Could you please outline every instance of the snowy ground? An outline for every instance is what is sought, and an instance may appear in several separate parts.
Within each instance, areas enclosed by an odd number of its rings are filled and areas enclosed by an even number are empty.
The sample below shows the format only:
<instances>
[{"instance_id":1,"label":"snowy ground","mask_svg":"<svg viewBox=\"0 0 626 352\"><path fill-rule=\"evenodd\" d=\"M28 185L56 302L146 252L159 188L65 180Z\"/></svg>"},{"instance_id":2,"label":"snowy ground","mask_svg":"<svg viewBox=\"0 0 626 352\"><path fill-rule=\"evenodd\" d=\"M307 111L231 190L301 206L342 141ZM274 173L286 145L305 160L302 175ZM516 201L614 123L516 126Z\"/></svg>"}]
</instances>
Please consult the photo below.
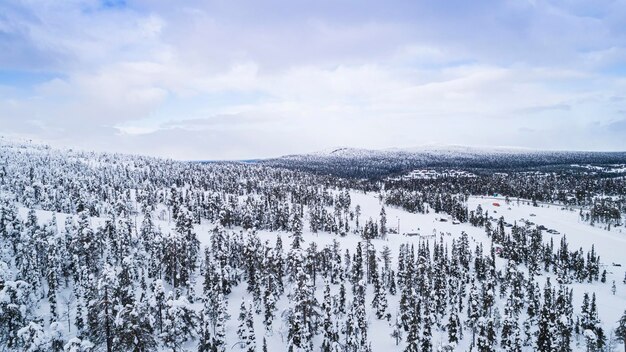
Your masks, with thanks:
<instances>
[{"instance_id":1,"label":"snowy ground","mask_svg":"<svg viewBox=\"0 0 626 352\"><path fill-rule=\"evenodd\" d=\"M596 293L600 317L608 334L613 328L626 307L626 285L622 283L626 266L626 230L616 229L610 232L578 220L578 211L563 210L557 206L548 206L534 207L526 202L511 202L509 206L502 202L500 207L495 207L492 203L502 201L491 198L471 197L469 201L469 209L474 210L478 204L495 217L504 216L505 221L512 223L523 218L559 231L562 235L549 235L544 230L544 240L549 241L552 236L557 246L561 236L566 235L570 244L570 251L581 247L588 251L594 243L597 252L601 257L601 262L607 265L607 283L573 284L575 314L579 314L584 292ZM472 247L479 242L485 242L487 251L490 241L485 234L483 228L477 228L467 224L453 224L452 221L441 222L437 219L447 216L432 212L428 214L413 214L398 208L386 207L387 223L389 228L400 226L400 233L417 232L425 236L437 232L437 239L442 232L445 242L451 242L452 238L457 237L464 231L469 235ZM386 351L401 350L402 344L397 347L389 337L392 329L386 321L377 319L372 316L369 320L369 337L374 351ZM351 197L353 206L359 204L362 210L362 222L369 217L377 219L380 212L381 204L376 194L367 194L352 192ZM320 247L337 239L342 243L342 248L354 249L361 238L353 234L342 238L332 234L305 232L305 241L316 241ZM390 234L386 240L374 240L373 244L380 250L385 245L389 246L395 256L400 245L407 242L420 242L419 238L394 234ZM230 315L236 318L242 294L246 293L242 287L230 297ZM269 350L281 351L284 345L281 335L268 337ZM446 335L433 331L433 346L446 343ZM258 235L264 240L275 241L276 233L262 232ZM388 297L390 307L397 307L398 295ZM236 320L230 320L231 338L235 339ZM258 336L263 335L261 319L256 322ZM615 296L611 292L611 284L615 279L617 287ZM368 290L367 302L372 300L372 291ZM622 263L623 267L612 267L613 262ZM282 238L285 242L290 243L285 233ZM503 260L498 262L498 267L505 264ZM201 237L201 241L208 241L207 237ZM322 291L318 289L318 293L320 300ZM584 350L584 346L580 345L580 350ZM499 309L503 313L503 305ZM531 217L531 213L537 216Z\"/></svg>"},{"instance_id":2,"label":"snowy ground","mask_svg":"<svg viewBox=\"0 0 626 352\"><path fill-rule=\"evenodd\" d=\"M521 219L528 219L538 224L559 231L561 235L550 235L544 231L544 240L549 241L553 237L557 246L561 236L566 235L570 244L570 251L581 247L588 251L593 244L608 272L606 284L573 284L575 314L579 313L584 292L596 292L600 317L608 334L613 328L626 307L626 285L622 283L626 267L626 231L623 227L614 229L610 232L590 225L578 220L578 210L566 210L559 206L548 206L532 207L529 203L512 201L507 205L500 199L493 198L471 197L469 201L469 210L475 210L478 204L496 218L504 216L506 222L512 223ZM447 215L432 212L428 214L413 214L397 208L386 207L387 221L388 228L395 228L399 225L401 234L389 234L387 240L374 240L373 243L379 251L385 245L390 247L395 259L400 244L408 242L419 243L420 237L406 237L401 233L416 232L422 235L431 235L436 232L438 238L443 234L442 238L448 243L464 231L469 235L471 248L480 242L484 242L488 251L490 241L485 234L483 228L477 228L467 224L456 224L451 221L443 222L437 220ZM386 351L401 350L404 345L396 346L390 336L392 329L388 321L376 319L372 314L369 318L369 337L374 351ZM237 286L228 298L230 319L227 326L227 340L229 348L237 343L236 331L238 324L237 318L241 301L246 296L245 285ZM262 341L262 336L266 336L270 351L283 351L287 338L278 331L285 330L278 316L274 323L274 334L266 334L261 316L257 316L255 323L259 351ZM380 201L376 194L351 192L352 207L358 204L362 208L361 225L369 218L378 219L381 207ZM341 243L343 252L347 247L352 252L361 238L353 233L343 238L329 233L310 233L306 224L304 238L306 242L313 241L317 242L320 248L336 239ZM202 244L209 244L209 234L214 224L204 223L196 226L196 232ZM279 233L287 247L290 241L288 233L260 231L259 236L262 241L268 240L273 243ZM445 335L433 329L433 343L435 347L446 341ZM388 296L390 311L395 317L398 296ZM173 225L169 221L155 221L166 233ZM41 222L50 219L52 213L39 211L38 215ZM278 305L279 314L287 307L285 297ZM322 298L322 279L317 282L318 299ZM60 226L64 223L66 215L58 214L57 221ZM615 296L611 292L611 282L616 280L617 290ZM91 223L96 226L102 223L103 219L94 218ZM367 302L372 301L371 287L367 293ZM622 267L613 266L612 263L622 263ZM21 209L22 216L26 215L27 209ZM505 263L502 259L497 263L499 267ZM493 206L493 202L499 202L501 207ZM137 223L141 224L141 219L137 218Z\"/></svg>"}]
</instances>

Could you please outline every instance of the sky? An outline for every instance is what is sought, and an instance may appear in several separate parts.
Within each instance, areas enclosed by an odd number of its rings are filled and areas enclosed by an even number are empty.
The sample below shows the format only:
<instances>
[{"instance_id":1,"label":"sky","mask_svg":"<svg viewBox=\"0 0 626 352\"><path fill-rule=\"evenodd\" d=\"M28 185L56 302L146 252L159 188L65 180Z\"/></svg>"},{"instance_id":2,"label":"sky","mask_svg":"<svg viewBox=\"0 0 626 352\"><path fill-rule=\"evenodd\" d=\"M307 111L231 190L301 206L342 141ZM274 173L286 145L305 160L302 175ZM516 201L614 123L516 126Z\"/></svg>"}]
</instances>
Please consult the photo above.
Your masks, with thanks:
<instances>
[{"instance_id":1,"label":"sky","mask_svg":"<svg viewBox=\"0 0 626 352\"><path fill-rule=\"evenodd\" d=\"M377 149L436 145L509 146L556 150L626 150L626 0L511 1L461 0L402 1L338 0L199 1L141 0L1 0L0 5L0 135L31 139L60 147L143 154L188 160L251 159L322 150L340 146Z\"/></svg>"}]
</instances>

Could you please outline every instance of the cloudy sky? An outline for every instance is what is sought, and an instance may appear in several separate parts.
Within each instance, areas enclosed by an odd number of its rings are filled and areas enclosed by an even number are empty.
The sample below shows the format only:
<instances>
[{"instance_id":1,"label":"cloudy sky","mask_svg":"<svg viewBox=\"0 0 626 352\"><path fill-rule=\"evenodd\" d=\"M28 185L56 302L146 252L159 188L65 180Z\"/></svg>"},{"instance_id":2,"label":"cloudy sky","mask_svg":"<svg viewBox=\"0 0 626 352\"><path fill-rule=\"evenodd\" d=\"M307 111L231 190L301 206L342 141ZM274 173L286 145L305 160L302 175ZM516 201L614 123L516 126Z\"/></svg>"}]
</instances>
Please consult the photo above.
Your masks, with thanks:
<instances>
[{"instance_id":1,"label":"cloudy sky","mask_svg":"<svg viewBox=\"0 0 626 352\"><path fill-rule=\"evenodd\" d=\"M461 0L401 1L341 0L238 1L102 0L4 0L0 2L0 134L34 139L56 145L92 150L124 151L183 159L240 159L272 156L346 146L370 148L411 147L427 144L454 144L488 146L519 146L540 149L626 150L626 0L508 1Z\"/></svg>"}]
</instances>

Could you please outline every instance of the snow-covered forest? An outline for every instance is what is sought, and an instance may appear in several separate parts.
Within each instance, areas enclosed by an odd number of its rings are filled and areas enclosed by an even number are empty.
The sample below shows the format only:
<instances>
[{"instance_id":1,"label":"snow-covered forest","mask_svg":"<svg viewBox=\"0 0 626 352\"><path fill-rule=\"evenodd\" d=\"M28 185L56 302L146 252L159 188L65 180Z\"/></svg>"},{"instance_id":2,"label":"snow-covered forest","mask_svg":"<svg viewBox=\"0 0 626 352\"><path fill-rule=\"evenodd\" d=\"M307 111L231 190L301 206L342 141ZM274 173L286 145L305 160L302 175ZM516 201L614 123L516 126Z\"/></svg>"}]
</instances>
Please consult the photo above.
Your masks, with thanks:
<instances>
[{"instance_id":1,"label":"snow-covered forest","mask_svg":"<svg viewBox=\"0 0 626 352\"><path fill-rule=\"evenodd\" d=\"M469 169L438 178L342 178L327 170L340 166L327 164L318 172L268 163L213 162L209 163L182 162L141 156L59 150L41 144L2 141L0 148L0 351L290 351L358 352L373 351L619 351L626 342L626 180L622 174L572 174L571 168L542 170L519 166L515 171Z\"/></svg>"}]
</instances>

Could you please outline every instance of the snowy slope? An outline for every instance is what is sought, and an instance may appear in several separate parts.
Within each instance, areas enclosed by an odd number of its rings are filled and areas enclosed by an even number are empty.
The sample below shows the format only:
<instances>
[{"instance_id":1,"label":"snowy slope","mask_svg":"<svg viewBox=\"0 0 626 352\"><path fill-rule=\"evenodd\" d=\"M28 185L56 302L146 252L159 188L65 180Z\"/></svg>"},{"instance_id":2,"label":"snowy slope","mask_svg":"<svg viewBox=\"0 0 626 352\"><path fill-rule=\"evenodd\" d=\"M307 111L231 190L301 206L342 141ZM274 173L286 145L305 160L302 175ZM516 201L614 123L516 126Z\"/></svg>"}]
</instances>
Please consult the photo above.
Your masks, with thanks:
<instances>
[{"instance_id":1,"label":"snowy slope","mask_svg":"<svg viewBox=\"0 0 626 352\"><path fill-rule=\"evenodd\" d=\"M504 216L506 221L512 222L530 218L531 213L537 215L532 218L535 222L560 231L563 235L554 236L556 241L560 236L566 235L572 248L582 247L588 250L593 244L609 272L606 284L597 283L585 284L573 283L575 314L579 313L583 292L595 292L598 299L600 317L604 324L606 331L612 330L623 311L617 307L626 307L626 285L621 282L624 276L626 245L626 231L622 228L610 232L577 220L579 214L575 211L564 210L557 206L533 207L526 202L511 202L509 206L495 207L492 203L501 199L497 198L472 197L469 201L470 210L480 204L482 208L497 216ZM400 226L400 233L415 232L422 234L435 233L448 244L462 232L466 232L470 238L472 246L482 242L488 249L491 242L482 229L471 226L465 223L455 225L452 221L440 222L440 218L447 215L434 213L424 214L414 214L391 206L386 209L389 228ZM381 351L402 350L404 345L395 346L390 336L392 328L386 320L378 320L370 311L368 321L372 351ZM227 338L228 346L236 346L239 308L242 299L246 301L251 299L243 284L235 288L228 300L228 311L231 317L227 324ZM329 233L314 233L304 230L305 245L311 242L316 242L320 248L338 239L342 248L354 249L361 238L353 233L343 238ZM258 338L265 335L270 351L285 351L286 339L285 326L276 324L274 332L269 334L263 330L262 315L255 315L255 325ZM377 194L372 193L350 192L353 203L361 206L363 219L370 217L376 219L382 205ZM399 234L389 234L386 240L374 239L371 243L379 250L388 245L396 258L399 246L404 243L419 243L419 237L409 237ZM273 243L279 235L287 247L291 240L288 232L259 231L260 240ZM210 240L210 232L216 224L206 222L194 227L202 244L206 247ZM444 332L433 330L433 346L444 346L447 338ZM164 220L155 222L164 232L173 231L174 223ZM40 221L48 221L52 216L51 212L37 211ZM388 297L390 307L398 306L399 295ZM284 312L287 308L287 302L284 296L278 306L278 312ZM611 294L610 283L614 280L618 283L616 295ZM103 218L92 218L92 226L98 226L104 223ZM470 346L467 338L458 346L459 350L464 350ZM65 222L66 214L55 214L59 223ZM319 300L322 299L321 278L316 293ZM372 292L368 288L366 298L368 303L372 298ZM623 263L624 267L612 267L612 262ZM26 216L27 209L22 208L20 212L22 216ZM580 345L574 349L584 351L584 345ZM504 304L501 300L498 305L503 312ZM505 265L505 260L499 260L498 265ZM331 291L336 294L338 287L334 286ZM544 240L549 241L551 235L545 235ZM315 341L317 346L321 341L319 336ZM188 348L193 349L193 343L189 343ZM140 216L136 222L142 222ZM233 229L236 233L242 229ZM41 310L46 311L45 305Z\"/></svg>"},{"instance_id":2,"label":"snowy slope","mask_svg":"<svg viewBox=\"0 0 626 352\"><path fill-rule=\"evenodd\" d=\"M583 293L595 293L598 304L598 317L606 334L613 331L626 303L626 285L622 281L625 275L626 231L622 225L607 231L602 226L594 227L579 219L579 209L570 210L557 205L543 204L535 208L527 201L512 201L507 205L502 198L469 197L467 209L472 210L479 205L496 218L502 216L507 223L529 220L560 233L555 236L543 231L543 240L546 244L553 238L556 244L565 235L572 251L581 248L586 254L593 245L600 258L600 268L607 270L607 282L573 283L566 285L574 289L573 306L575 316L580 315ZM9 192L3 195L3 207L17 199L29 201L35 198L34 182L29 181L28 168L33 158L50 158L59 165L69 165L73 171L84 176L104 172L103 182L115 180L115 185L124 185L116 206L126 207L123 213L135 234L140 231L143 220L138 199L139 187L155 177L156 168L150 169L148 159L55 151L37 147L9 145L2 152L18 156L8 168L14 179L21 179L24 188L4 181L3 187L25 196L19 199ZM449 246L464 233L468 234L470 250L482 243L487 255L492 245L484 228L454 221L446 214L433 212L411 213L399 208L386 206L387 229L398 229L399 234L389 233L385 239L372 239L371 244L380 252L385 245L390 248L394 270L401 245L409 243L416 247L424 241L420 236L404 236L404 232L425 236L431 247L436 240ZM176 178L181 170L194 176L188 179L205 186L219 177L217 185L228 184L228 190L217 188L226 200L222 209L243 209L242 215L246 215L246 207L229 206L232 202L242 206L248 201L262 199L261 203L281 202L278 198L262 198L260 193L245 193L244 189L251 189L276 180L264 179L256 184L253 179L272 171L254 166L215 165L215 170L208 167L181 163L159 162L159 169L169 169ZM176 238L177 226L171 219L171 202L168 194L177 193L189 209L195 209L194 197L212 197L219 192L202 189L195 194L180 195L192 189L191 182L185 181L177 188L164 180L158 191L142 194L154 197L152 220L160 230L150 234L163 233L163 238ZM307 176L279 172L276 178L287 184L295 182L297 187L280 189L278 181L270 193L279 191L324 198L325 202L312 204L325 207L328 214L333 214L332 202L340 202L333 197L345 192L318 180ZM253 315L258 352L263 336L267 339L269 351L286 351L288 324L285 319L293 304L284 293L278 302L275 322L269 330L265 330L262 313ZM349 220L349 232L344 238L335 233L321 232L313 233L309 226L312 214L308 204L302 211L304 228L303 248L316 242L318 250L338 240L341 252L348 250L354 255L356 246L363 243L354 219ZM386 319L377 319L370 304L373 298L372 285L367 285L365 298L367 310L365 319L372 351L405 350L406 339L396 346L391 335L393 328ZM226 344L229 350L239 350L237 333L240 302L254 298L247 292L246 281L242 280L227 297L227 310L231 318L226 323ZM348 213L355 213L357 204L361 208L360 227L370 218L378 224L383 204L378 193L349 190L350 202ZM72 297L72 283L58 292L60 322L65 342L76 336L76 325L62 317L76 315L75 305L63 303ZM255 236L272 247L279 236L287 250L292 242L292 232L260 230L255 235L234 225L225 231L234 234L243 233L242 237L231 236L244 242ZM37 292L36 318L47 333L51 332L52 317L44 283ZM201 218L201 223L192 225L202 249L210 245L217 223ZM47 224L55 215L60 233L69 214L38 210L36 214L40 224ZM203 294L203 272L199 269L192 274L189 291L198 298ZM447 343L447 333L442 326L432 326L432 342L435 351ZM400 294L387 294L392 323L398 313ZM8 241L1 244L0 260L17 266L15 259L7 256L13 251ZM56 175L48 173L48 163L40 163L39 178L49 186ZM554 285L557 277L542 270L534 279L541 289L548 277ZM89 217L89 226L94 229L105 225L109 217ZM455 350L469 350L470 343L469 328L465 326L465 335ZM323 279L317 278L314 295L322 301ZM571 347L575 350L585 350L584 341L578 334ZM23 222L28 218L29 207L19 203L19 215ZM189 305L197 315L201 315L202 301L198 299ZM187 350L197 350L197 336L182 345ZM506 300L499 296L493 305L503 314ZM497 271L504 269L508 261L498 257L495 262ZM320 333L313 338L314 350L318 350L323 338ZM144 176L144 182L134 181L126 183L128 177L135 177L138 172ZM38 234L22 231L20 239L37 238ZM360 154L346 149L335 152L353 157ZM150 292L140 290L137 281L129 287L135 287L137 296ZM157 336L158 351L169 351ZM112 188L107 188L93 197L112 194ZM285 293L297 288L295 284L286 283ZM527 268L522 264L516 269L527 274ZM331 293L336 294L340 287L332 284ZM88 180L84 183L94 187L99 182ZM169 283L164 284L167 293L174 289ZM63 189L56 189L47 193L54 196ZM466 321L466 311L461 311L461 321ZM19 270L12 269L6 281ZM614 280L616 284L615 294L610 290ZM337 322L343 323L346 318L337 316ZM139 258L147 252L132 253ZM524 321L527 313L521 313L520 320ZM534 350L532 343L523 350ZM32 248L17 248L25 253ZM32 179L37 179L39 173L33 172ZM353 298L348 288L348 302ZM155 283L151 277L146 286ZM168 180L167 175L159 174L161 178ZM68 181L75 180L73 172ZM467 275L475 275L471 268Z\"/></svg>"}]
</instances>

